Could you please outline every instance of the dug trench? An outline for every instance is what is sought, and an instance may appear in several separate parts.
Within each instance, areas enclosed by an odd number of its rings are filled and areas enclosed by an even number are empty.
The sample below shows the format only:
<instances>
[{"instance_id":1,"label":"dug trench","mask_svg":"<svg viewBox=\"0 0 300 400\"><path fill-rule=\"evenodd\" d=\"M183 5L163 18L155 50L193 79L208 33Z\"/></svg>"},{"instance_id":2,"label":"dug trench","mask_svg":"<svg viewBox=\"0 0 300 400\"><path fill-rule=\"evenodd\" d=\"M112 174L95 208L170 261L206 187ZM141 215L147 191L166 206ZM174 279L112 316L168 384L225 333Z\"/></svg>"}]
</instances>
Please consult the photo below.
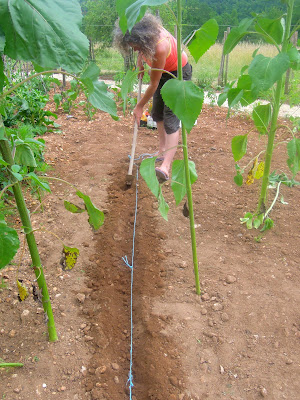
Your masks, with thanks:
<instances>
[{"instance_id":1,"label":"dug trench","mask_svg":"<svg viewBox=\"0 0 300 400\"><path fill-rule=\"evenodd\" d=\"M85 303L83 312L93 325L90 335L94 338L95 351L92 357L89 370L96 373L89 374L86 380L86 390L91 392L92 399L128 399L129 389L128 377L130 366L131 326L131 300L133 307L132 372L133 376L132 399L151 400L177 399L185 387L184 377L179 360L180 350L177 344L163 332L170 318L155 315L151 310L155 297L162 296L167 279L166 257L161 243L168 235L160 229L154 202L149 193L144 181L140 178L128 188L125 183L125 174L127 165L125 162L114 172L116 177L108 188L108 204L106 223L96 236L95 253L91 259L96 263L87 270L88 281L87 285L92 291L89 299ZM131 264L134 255L132 294L131 298L131 269L123 261L125 255Z\"/></svg>"}]
</instances>

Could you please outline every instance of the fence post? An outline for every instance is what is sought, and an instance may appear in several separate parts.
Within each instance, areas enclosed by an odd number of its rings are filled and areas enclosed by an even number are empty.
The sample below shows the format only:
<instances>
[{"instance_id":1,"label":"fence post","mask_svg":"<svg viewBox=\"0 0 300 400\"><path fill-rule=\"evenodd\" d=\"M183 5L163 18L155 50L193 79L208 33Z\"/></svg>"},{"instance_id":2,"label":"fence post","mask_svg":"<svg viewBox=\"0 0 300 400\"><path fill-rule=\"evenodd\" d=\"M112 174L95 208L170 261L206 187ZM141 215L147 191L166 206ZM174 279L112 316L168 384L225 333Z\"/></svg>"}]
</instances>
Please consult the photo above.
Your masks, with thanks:
<instances>
[{"instance_id":1,"label":"fence post","mask_svg":"<svg viewBox=\"0 0 300 400\"><path fill-rule=\"evenodd\" d=\"M284 93L287 94L289 93L289 86L291 75L293 80L293 71L289 68L286 73L285 86ZM291 38L291 41L294 46L297 47L298 37L298 31L296 31Z\"/></svg>"},{"instance_id":2,"label":"fence post","mask_svg":"<svg viewBox=\"0 0 300 400\"><path fill-rule=\"evenodd\" d=\"M224 44L227 38L227 31L224 31L223 45L223 49L222 54L221 61L218 78L218 85L222 87L224 86L224 64L225 60L224 49Z\"/></svg>"},{"instance_id":3,"label":"fence post","mask_svg":"<svg viewBox=\"0 0 300 400\"><path fill-rule=\"evenodd\" d=\"M227 83L228 77L228 72L229 58L229 54L226 54L225 59L225 68L224 85L228 84ZM226 36L226 40L230 32L230 27L228 27L226 33L227 33Z\"/></svg>"}]
</instances>

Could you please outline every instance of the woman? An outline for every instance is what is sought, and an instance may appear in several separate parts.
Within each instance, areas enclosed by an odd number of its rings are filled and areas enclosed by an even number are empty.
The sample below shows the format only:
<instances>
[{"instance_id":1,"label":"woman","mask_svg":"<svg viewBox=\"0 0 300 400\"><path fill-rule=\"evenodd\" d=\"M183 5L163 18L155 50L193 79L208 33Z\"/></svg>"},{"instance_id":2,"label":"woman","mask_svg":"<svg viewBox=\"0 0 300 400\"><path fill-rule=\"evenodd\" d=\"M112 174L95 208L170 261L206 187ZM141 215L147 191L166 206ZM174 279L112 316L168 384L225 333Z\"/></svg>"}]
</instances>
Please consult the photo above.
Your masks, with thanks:
<instances>
[{"instance_id":1,"label":"woman","mask_svg":"<svg viewBox=\"0 0 300 400\"><path fill-rule=\"evenodd\" d=\"M161 154L164 156L159 158L162 162L161 166L156 169L156 174L160 182L168 180L171 165L176 152L179 138L180 121L170 109L165 105L160 92L162 86L173 76L161 70L170 72L177 77L177 44L176 40L167 30L162 27L160 20L155 17L151 14L146 14L132 29L129 34L128 30L124 36L118 26L115 31L115 43L123 54L128 54L130 48L139 52L137 64L140 72L139 76L143 77L144 71L143 62L146 62L150 67L150 83L142 98L137 104L133 112L134 118L139 122L142 116L144 107L153 96L152 118L157 124L159 140L159 148L157 154ZM192 75L192 68L188 61L186 53L182 51L183 80L190 80Z\"/></svg>"}]
</instances>

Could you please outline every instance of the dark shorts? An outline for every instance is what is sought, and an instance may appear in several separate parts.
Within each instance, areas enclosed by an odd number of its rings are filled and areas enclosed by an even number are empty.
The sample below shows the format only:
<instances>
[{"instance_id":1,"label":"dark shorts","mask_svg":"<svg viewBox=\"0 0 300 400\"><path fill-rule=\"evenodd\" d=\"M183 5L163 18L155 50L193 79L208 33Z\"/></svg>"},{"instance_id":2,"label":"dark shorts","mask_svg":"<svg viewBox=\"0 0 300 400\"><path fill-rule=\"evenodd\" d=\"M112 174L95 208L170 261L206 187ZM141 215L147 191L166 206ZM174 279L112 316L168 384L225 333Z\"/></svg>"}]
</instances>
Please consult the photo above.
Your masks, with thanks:
<instances>
[{"instance_id":1,"label":"dark shorts","mask_svg":"<svg viewBox=\"0 0 300 400\"><path fill-rule=\"evenodd\" d=\"M153 120L157 122L164 121L164 127L167 134L171 134L177 131L180 126L180 122L176 115L172 112L170 108L166 106L163 100L160 92L162 87L169 79L173 79L172 76L166 73L163 73L161 78L157 89L153 96L153 103L152 112L151 112ZM192 67L188 62L183 68L183 80L191 80L192 74ZM170 72L177 77L177 71Z\"/></svg>"}]
</instances>

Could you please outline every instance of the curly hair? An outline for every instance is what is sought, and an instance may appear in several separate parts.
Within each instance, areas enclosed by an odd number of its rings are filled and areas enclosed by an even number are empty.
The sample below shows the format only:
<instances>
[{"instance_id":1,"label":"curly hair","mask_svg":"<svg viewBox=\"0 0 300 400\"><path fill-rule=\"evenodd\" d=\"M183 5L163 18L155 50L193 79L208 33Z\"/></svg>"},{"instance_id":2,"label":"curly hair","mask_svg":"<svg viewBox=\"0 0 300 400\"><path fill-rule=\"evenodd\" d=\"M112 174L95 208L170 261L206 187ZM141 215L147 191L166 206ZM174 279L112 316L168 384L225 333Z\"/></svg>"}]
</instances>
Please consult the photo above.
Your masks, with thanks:
<instances>
[{"instance_id":1,"label":"curly hair","mask_svg":"<svg viewBox=\"0 0 300 400\"><path fill-rule=\"evenodd\" d=\"M156 44L160 34L162 28L161 21L150 13L148 13L132 28L131 32L127 31L124 36L119 26L119 21L120 20L116 21L114 32L114 44L121 52L125 56L129 54L130 48L130 44L138 45L143 55L148 59L153 59L156 51Z\"/></svg>"}]
</instances>

